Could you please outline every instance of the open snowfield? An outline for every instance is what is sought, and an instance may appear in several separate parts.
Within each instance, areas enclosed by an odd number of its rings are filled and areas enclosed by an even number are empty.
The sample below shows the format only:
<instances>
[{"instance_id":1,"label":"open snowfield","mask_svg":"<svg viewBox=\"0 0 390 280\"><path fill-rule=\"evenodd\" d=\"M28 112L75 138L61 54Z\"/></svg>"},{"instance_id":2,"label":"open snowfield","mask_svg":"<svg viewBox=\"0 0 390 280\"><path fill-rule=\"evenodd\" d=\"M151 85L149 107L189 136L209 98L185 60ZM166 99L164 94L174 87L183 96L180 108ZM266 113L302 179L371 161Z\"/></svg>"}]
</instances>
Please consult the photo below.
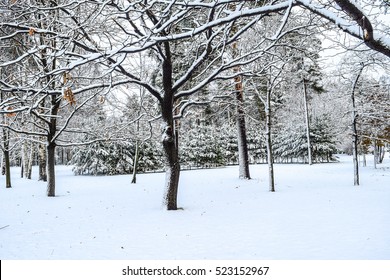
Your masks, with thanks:
<instances>
[{"instance_id":1,"label":"open snowfield","mask_svg":"<svg viewBox=\"0 0 390 280\"><path fill-rule=\"evenodd\" d=\"M182 172L179 193L179 205L185 210L167 211L162 208L163 189L165 174L143 174L138 176L138 184L130 184L131 176L98 177L86 176L72 176L71 167L57 166L57 198L45 197L46 183L18 178L20 168L13 168L12 189L0 188L0 259L163 259L314 259L318 260L331 259L390 259L390 160L387 153L384 163L375 170L370 157L367 166L361 168L361 186L353 187L352 157L340 156L340 163L318 164L312 166L295 164L276 165L276 193L268 192L266 165L251 166L252 180L238 180L238 167Z\"/></svg>"}]
</instances>

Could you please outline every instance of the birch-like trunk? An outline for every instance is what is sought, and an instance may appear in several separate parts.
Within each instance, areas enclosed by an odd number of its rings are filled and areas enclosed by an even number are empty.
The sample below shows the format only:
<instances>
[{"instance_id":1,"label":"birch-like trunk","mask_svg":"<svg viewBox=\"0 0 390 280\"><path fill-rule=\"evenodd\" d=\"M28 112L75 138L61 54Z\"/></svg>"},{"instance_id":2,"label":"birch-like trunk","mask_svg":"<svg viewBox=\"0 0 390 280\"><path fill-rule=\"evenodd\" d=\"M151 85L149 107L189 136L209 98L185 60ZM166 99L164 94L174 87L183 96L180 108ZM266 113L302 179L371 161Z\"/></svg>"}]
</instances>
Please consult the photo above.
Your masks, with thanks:
<instances>
[{"instance_id":1,"label":"birch-like trunk","mask_svg":"<svg viewBox=\"0 0 390 280\"><path fill-rule=\"evenodd\" d=\"M367 154L363 153L363 167L366 167L367 165L366 155Z\"/></svg>"},{"instance_id":2,"label":"birch-like trunk","mask_svg":"<svg viewBox=\"0 0 390 280\"><path fill-rule=\"evenodd\" d=\"M30 143L29 146L28 162L27 164L26 177L27 179L31 179L32 175L33 155L34 157L34 147L33 143Z\"/></svg>"},{"instance_id":3,"label":"birch-like trunk","mask_svg":"<svg viewBox=\"0 0 390 280\"><path fill-rule=\"evenodd\" d=\"M47 167L47 163L46 148L44 144L39 144L38 147L38 156L39 174L39 181L43 181L46 182L47 180L47 173L46 169Z\"/></svg>"},{"instance_id":4,"label":"birch-like trunk","mask_svg":"<svg viewBox=\"0 0 390 280\"><path fill-rule=\"evenodd\" d=\"M28 144L26 140L25 140L22 145L22 170L23 170L22 174L22 178L28 178L29 161Z\"/></svg>"},{"instance_id":5,"label":"birch-like trunk","mask_svg":"<svg viewBox=\"0 0 390 280\"><path fill-rule=\"evenodd\" d=\"M353 84L351 92L352 114L352 149L353 157L354 179L354 184L355 186L359 185L359 173L358 152L358 141L357 120L357 115L355 99L355 91L357 87L357 84L364 67L364 64L359 71L357 75Z\"/></svg>"}]
</instances>

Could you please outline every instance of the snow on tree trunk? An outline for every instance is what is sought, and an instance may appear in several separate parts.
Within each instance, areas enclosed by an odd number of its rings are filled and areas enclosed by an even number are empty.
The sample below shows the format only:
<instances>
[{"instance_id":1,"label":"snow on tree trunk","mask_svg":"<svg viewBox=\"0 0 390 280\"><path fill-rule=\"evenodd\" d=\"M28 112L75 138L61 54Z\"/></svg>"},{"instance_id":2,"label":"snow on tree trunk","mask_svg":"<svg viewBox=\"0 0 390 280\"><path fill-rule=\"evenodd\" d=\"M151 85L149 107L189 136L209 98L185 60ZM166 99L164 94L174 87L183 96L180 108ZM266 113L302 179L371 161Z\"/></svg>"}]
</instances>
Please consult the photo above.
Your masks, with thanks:
<instances>
[{"instance_id":1,"label":"snow on tree trunk","mask_svg":"<svg viewBox=\"0 0 390 280\"><path fill-rule=\"evenodd\" d=\"M310 129L310 120L308 107L307 90L306 81L307 80L303 79L303 84L304 102L305 115L306 127L306 136L307 140L308 156L308 161L309 165L312 165L312 152L311 148Z\"/></svg>"},{"instance_id":2,"label":"snow on tree trunk","mask_svg":"<svg viewBox=\"0 0 390 280\"><path fill-rule=\"evenodd\" d=\"M162 138L162 142L166 168L165 190L164 203L168 211L169 210L177 210L177 198L180 172L180 168L178 150L178 146L176 140L177 138L175 134L176 130L174 126L174 118L173 105L175 101L173 89L173 71L171 51L169 43L164 43L164 50L165 56L162 62L162 80L164 92L164 96L159 99L162 119L164 124Z\"/></svg>"},{"instance_id":3,"label":"snow on tree trunk","mask_svg":"<svg viewBox=\"0 0 390 280\"><path fill-rule=\"evenodd\" d=\"M177 202L178 186L180 174L180 166L178 156L178 152L175 140L174 130L171 125L167 124L164 129L162 139L163 148L166 161L166 169L165 192L165 199L164 203L168 211L169 210L177 210Z\"/></svg>"}]
</instances>

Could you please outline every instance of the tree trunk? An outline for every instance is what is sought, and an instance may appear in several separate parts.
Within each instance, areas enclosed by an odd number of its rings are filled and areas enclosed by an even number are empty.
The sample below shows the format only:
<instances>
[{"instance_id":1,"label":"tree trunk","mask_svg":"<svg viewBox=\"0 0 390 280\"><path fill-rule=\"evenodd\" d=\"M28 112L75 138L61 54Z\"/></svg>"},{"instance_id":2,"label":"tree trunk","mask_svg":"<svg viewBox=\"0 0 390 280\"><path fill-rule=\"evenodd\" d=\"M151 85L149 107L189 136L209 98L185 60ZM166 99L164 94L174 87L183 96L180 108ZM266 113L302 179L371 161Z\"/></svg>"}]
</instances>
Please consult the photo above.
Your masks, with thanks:
<instances>
[{"instance_id":1,"label":"tree trunk","mask_svg":"<svg viewBox=\"0 0 390 280\"><path fill-rule=\"evenodd\" d=\"M180 174L180 166L178 157L177 148L175 141L174 129L167 123L164 130L162 138L162 143L166 161L166 172L165 191L166 189L165 198L165 204L168 210L177 210L177 202L178 186Z\"/></svg>"},{"instance_id":2,"label":"tree trunk","mask_svg":"<svg viewBox=\"0 0 390 280\"><path fill-rule=\"evenodd\" d=\"M237 116L236 120L238 135L238 142L239 164L239 179L250 179L249 162L248 148L247 141L246 129L245 116L244 102L243 89L242 77L237 75L234 79L235 87L236 103L237 101L236 110ZM232 46L233 50L233 57L238 57L238 45L235 41ZM237 73L240 71L240 67L236 67L232 70ZM237 33L236 27L232 28L233 33ZM232 7L233 11L235 8L235 4Z\"/></svg>"},{"instance_id":3,"label":"tree trunk","mask_svg":"<svg viewBox=\"0 0 390 280\"><path fill-rule=\"evenodd\" d=\"M3 172L4 169L4 174L2 174L6 176L6 188L10 188L12 187L11 182L11 178L10 161L9 142L9 132L7 129L3 128L2 131L3 129L3 162L4 164L2 172Z\"/></svg>"},{"instance_id":4,"label":"tree trunk","mask_svg":"<svg viewBox=\"0 0 390 280\"><path fill-rule=\"evenodd\" d=\"M367 164L366 155L367 154L363 153L363 167L366 167Z\"/></svg>"},{"instance_id":5,"label":"tree trunk","mask_svg":"<svg viewBox=\"0 0 390 280\"><path fill-rule=\"evenodd\" d=\"M135 153L134 157L133 170L132 180L131 182L132 184L136 184L136 178L138 166L139 158L139 143L137 139L136 142Z\"/></svg>"},{"instance_id":6,"label":"tree trunk","mask_svg":"<svg viewBox=\"0 0 390 280\"><path fill-rule=\"evenodd\" d=\"M6 188L10 188L12 187L11 182L10 161L9 142L10 144L10 134L9 130L3 127L2 129L3 135L3 158L2 162L4 163L4 166L2 166L2 174L3 172L6 177ZM6 117L3 113L2 118L2 120L5 125L7 122ZM4 92L0 91L0 101L3 102L3 93ZM1 69L0 72L0 76L2 76L1 73Z\"/></svg>"},{"instance_id":7,"label":"tree trunk","mask_svg":"<svg viewBox=\"0 0 390 280\"><path fill-rule=\"evenodd\" d=\"M352 131L353 129L352 142L353 164L354 168L354 184L355 186L359 185L359 175L358 156L358 144L357 146L358 140L357 123L357 119L355 111L355 105L354 107L353 116ZM353 103L354 105L354 100Z\"/></svg>"},{"instance_id":8,"label":"tree trunk","mask_svg":"<svg viewBox=\"0 0 390 280\"><path fill-rule=\"evenodd\" d=\"M46 156L46 150L45 145L41 144L39 144L38 147L38 156L39 174L39 181L43 181L46 182L47 180L47 174L46 169L47 165Z\"/></svg>"},{"instance_id":9,"label":"tree trunk","mask_svg":"<svg viewBox=\"0 0 390 280\"><path fill-rule=\"evenodd\" d=\"M34 157L34 147L33 143L30 143L30 148L28 157L28 161L26 173L26 177L27 179L31 179L32 175L33 155Z\"/></svg>"},{"instance_id":10,"label":"tree trunk","mask_svg":"<svg viewBox=\"0 0 390 280\"><path fill-rule=\"evenodd\" d=\"M56 147L55 138L57 130L57 120L56 116L58 115L58 110L60 105L61 99L57 99L58 96L52 94L51 99L51 108L50 112L52 117L50 119L49 126L49 130L47 136L47 196L51 197L55 197L55 165Z\"/></svg>"},{"instance_id":11,"label":"tree trunk","mask_svg":"<svg viewBox=\"0 0 390 280\"><path fill-rule=\"evenodd\" d=\"M32 172L33 156L34 153L33 144L26 141L24 141L22 145L22 178L31 179Z\"/></svg>"},{"instance_id":12,"label":"tree trunk","mask_svg":"<svg viewBox=\"0 0 390 280\"><path fill-rule=\"evenodd\" d=\"M267 95L266 116L266 129L267 153L267 157L269 172L269 191L271 192L275 192L274 175L273 158L272 141L271 126L272 128L271 117L271 90L267 90Z\"/></svg>"},{"instance_id":13,"label":"tree trunk","mask_svg":"<svg viewBox=\"0 0 390 280\"><path fill-rule=\"evenodd\" d=\"M235 82L237 109L237 118L238 140L239 166L239 179L250 179L249 164L249 159L247 142L246 127L245 118L244 101L243 94L242 81L241 77L236 77Z\"/></svg>"},{"instance_id":14,"label":"tree trunk","mask_svg":"<svg viewBox=\"0 0 390 280\"><path fill-rule=\"evenodd\" d=\"M20 168L21 166L20 171L20 178L23 178L24 171L23 168L23 156L22 154L20 161Z\"/></svg>"},{"instance_id":15,"label":"tree trunk","mask_svg":"<svg viewBox=\"0 0 390 280\"><path fill-rule=\"evenodd\" d=\"M10 162L10 156L8 148L5 150L4 151L5 168L6 184L6 188L10 188L12 187L11 183L11 179Z\"/></svg>"},{"instance_id":16,"label":"tree trunk","mask_svg":"<svg viewBox=\"0 0 390 280\"><path fill-rule=\"evenodd\" d=\"M306 81L307 80L303 79L303 85L304 91L303 89L304 97L304 103L305 113L306 129L306 133L308 152L308 161L309 165L312 165L312 152L311 148L310 129L310 120L308 107L307 90Z\"/></svg>"},{"instance_id":17,"label":"tree trunk","mask_svg":"<svg viewBox=\"0 0 390 280\"><path fill-rule=\"evenodd\" d=\"M377 140L374 140L374 169L377 169L378 157L378 152L377 147L378 149L377 144Z\"/></svg>"},{"instance_id":18,"label":"tree trunk","mask_svg":"<svg viewBox=\"0 0 390 280\"><path fill-rule=\"evenodd\" d=\"M171 53L169 43L164 44L165 57L162 64L162 79L164 91L164 97L160 99L161 113L164 124L162 139L163 149L165 157L166 167L165 195L164 199L164 203L168 211L169 210L177 210L177 200L178 188L180 173L180 168L178 152L178 146L176 132L173 116L174 93L172 89L173 81L172 71L173 72Z\"/></svg>"},{"instance_id":19,"label":"tree trunk","mask_svg":"<svg viewBox=\"0 0 390 280\"><path fill-rule=\"evenodd\" d=\"M378 148L379 153L378 158L378 162L379 164L383 163L385 153L385 149L384 145L379 145Z\"/></svg>"},{"instance_id":20,"label":"tree trunk","mask_svg":"<svg viewBox=\"0 0 390 280\"><path fill-rule=\"evenodd\" d=\"M22 175L23 173L22 178L28 178L28 171L29 161L28 146L27 141L24 141L22 145L22 168L23 170Z\"/></svg>"},{"instance_id":21,"label":"tree trunk","mask_svg":"<svg viewBox=\"0 0 390 280\"><path fill-rule=\"evenodd\" d=\"M162 117L165 124L162 137L163 151L164 151L166 166L165 194L164 202L167 210L177 210L177 200L178 188L180 173L180 167L178 153L178 148L176 140L178 139L175 132L173 117L173 100L169 97L170 93L166 93L166 99L161 103L162 111Z\"/></svg>"},{"instance_id":22,"label":"tree trunk","mask_svg":"<svg viewBox=\"0 0 390 280\"><path fill-rule=\"evenodd\" d=\"M352 151L353 155L354 177L354 184L355 186L359 185L359 173L358 154L358 141L357 120L357 116L355 100L355 92L359 78L363 70L364 66L365 65L363 65L357 75L352 87L351 93L352 113Z\"/></svg>"},{"instance_id":23,"label":"tree trunk","mask_svg":"<svg viewBox=\"0 0 390 280\"><path fill-rule=\"evenodd\" d=\"M56 196L55 195L55 147L56 147L55 143L49 143L47 146L47 196L52 197Z\"/></svg>"}]
</instances>

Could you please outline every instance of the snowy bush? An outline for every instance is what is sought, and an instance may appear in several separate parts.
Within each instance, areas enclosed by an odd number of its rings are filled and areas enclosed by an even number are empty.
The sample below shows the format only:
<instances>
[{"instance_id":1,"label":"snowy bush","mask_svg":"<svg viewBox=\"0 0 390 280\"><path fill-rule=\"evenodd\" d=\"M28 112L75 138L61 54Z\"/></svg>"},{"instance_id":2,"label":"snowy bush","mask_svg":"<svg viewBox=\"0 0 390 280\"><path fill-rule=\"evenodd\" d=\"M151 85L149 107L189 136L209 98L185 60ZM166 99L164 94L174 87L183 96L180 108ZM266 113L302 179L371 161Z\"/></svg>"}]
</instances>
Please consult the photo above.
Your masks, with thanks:
<instances>
[{"instance_id":1,"label":"snowy bush","mask_svg":"<svg viewBox=\"0 0 390 280\"><path fill-rule=\"evenodd\" d=\"M274 154L277 161L286 162L307 162L308 150L305 124L293 124L289 126L283 127L275 137ZM322 117L315 118L311 125L310 132L310 137L312 149L312 157L315 162L327 162L335 160L334 155L337 151L337 147L336 134L333 128L328 124L330 123L325 116L320 116Z\"/></svg>"},{"instance_id":2,"label":"snowy bush","mask_svg":"<svg viewBox=\"0 0 390 280\"><path fill-rule=\"evenodd\" d=\"M88 174L93 175L105 175L130 174L133 170L135 147L132 142L119 141L121 142L97 142L87 146L82 146L77 148L72 158L71 162L74 166L73 170L76 175ZM138 169L142 171L161 169L163 165L158 147L149 142L146 142L142 144L141 143Z\"/></svg>"}]
</instances>

